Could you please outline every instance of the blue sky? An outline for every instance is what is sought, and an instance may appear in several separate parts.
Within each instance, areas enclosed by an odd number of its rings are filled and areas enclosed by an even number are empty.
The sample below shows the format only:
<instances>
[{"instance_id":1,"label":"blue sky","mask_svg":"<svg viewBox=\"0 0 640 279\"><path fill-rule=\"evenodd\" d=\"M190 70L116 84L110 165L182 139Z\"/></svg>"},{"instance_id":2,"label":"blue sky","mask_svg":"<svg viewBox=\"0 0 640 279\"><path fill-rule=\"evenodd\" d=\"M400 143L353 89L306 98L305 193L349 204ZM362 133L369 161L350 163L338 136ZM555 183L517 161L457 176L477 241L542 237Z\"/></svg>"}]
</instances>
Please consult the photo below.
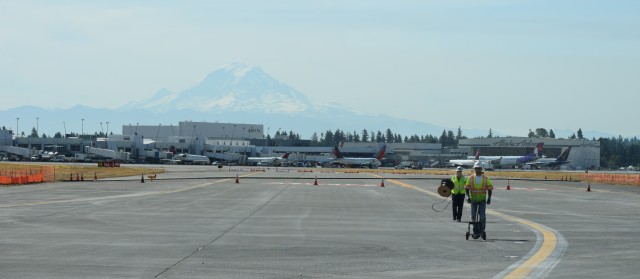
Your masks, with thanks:
<instances>
[{"instance_id":1,"label":"blue sky","mask_svg":"<svg viewBox=\"0 0 640 279\"><path fill-rule=\"evenodd\" d=\"M640 135L637 124L640 87L640 1L498 1L367 1L363 0L321 1L10 1L0 0L0 109L29 105L66 108L78 104L95 107L113 108L149 97L162 88L181 91L195 85L211 71L234 62L256 66L319 102L334 102L364 113L380 113L455 128L491 129L505 135L526 136L529 129L542 128L558 130L596 130L626 137Z\"/></svg>"}]
</instances>

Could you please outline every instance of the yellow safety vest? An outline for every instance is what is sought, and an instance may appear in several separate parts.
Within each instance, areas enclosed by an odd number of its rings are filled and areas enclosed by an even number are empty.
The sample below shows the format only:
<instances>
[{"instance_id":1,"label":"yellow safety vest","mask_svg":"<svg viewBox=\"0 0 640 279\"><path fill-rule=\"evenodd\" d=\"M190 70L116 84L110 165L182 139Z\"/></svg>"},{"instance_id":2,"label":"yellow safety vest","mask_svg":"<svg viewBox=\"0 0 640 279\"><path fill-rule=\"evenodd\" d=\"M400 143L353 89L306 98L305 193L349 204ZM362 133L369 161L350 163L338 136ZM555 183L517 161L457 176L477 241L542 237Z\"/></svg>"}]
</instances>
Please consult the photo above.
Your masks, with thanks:
<instances>
[{"instance_id":1,"label":"yellow safety vest","mask_svg":"<svg viewBox=\"0 0 640 279\"><path fill-rule=\"evenodd\" d=\"M459 181L456 175L455 175L451 177L451 180L454 184L454 188L451 190L452 194L456 195L457 194L465 194L465 185L467 181L467 177L463 175L459 178L461 179Z\"/></svg>"},{"instance_id":2,"label":"yellow safety vest","mask_svg":"<svg viewBox=\"0 0 640 279\"><path fill-rule=\"evenodd\" d=\"M482 181L480 185L476 185L475 182L476 174L469 176L465 188L470 190L470 197L473 202L486 202L486 196L487 190L493 190L492 184L488 177L482 175Z\"/></svg>"}]
</instances>

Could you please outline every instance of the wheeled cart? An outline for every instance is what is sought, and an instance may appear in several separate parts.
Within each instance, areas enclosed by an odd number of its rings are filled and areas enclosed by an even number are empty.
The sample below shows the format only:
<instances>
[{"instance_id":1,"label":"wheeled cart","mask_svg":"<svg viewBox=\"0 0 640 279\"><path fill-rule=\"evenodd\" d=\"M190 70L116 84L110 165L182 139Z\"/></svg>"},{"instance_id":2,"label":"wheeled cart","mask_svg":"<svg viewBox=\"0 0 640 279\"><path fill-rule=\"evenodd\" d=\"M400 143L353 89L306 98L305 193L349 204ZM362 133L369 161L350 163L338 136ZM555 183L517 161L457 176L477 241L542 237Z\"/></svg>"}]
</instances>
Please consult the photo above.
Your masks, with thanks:
<instances>
[{"instance_id":1,"label":"wheeled cart","mask_svg":"<svg viewBox=\"0 0 640 279\"><path fill-rule=\"evenodd\" d=\"M479 210L479 206L477 206L475 219L477 221L469 221L468 224L468 229L465 235L466 240L469 240L470 235L474 239L483 238L481 239L486 240L486 238L485 225L486 221L484 222L480 221ZM475 226L481 226L482 230L483 231L479 234L473 234L472 231L472 225Z\"/></svg>"}]
</instances>

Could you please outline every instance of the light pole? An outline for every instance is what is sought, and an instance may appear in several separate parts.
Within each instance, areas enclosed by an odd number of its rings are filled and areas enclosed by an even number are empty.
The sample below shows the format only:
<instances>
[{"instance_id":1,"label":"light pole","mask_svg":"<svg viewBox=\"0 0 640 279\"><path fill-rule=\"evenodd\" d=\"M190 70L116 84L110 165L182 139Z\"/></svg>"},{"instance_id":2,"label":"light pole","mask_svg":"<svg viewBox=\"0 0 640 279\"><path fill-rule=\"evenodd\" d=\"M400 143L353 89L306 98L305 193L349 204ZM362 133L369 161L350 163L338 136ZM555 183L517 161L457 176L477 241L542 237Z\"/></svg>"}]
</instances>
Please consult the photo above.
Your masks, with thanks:
<instances>
[{"instance_id":1,"label":"light pole","mask_svg":"<svg viewBox=\"0 0 640 279\"><path fill-rule=\"evenodd\" d=\"M235 130L237 126L238 125L234 124L234 128L232 133L231 144L230 144L231 146L234 139L235 134ZM237 145L237 142L236 143Z\"/></svg>"},{"instance_id":2,"label":"light pole","mask_svg":"<svg viewBox=\"0 0 640 279\"><path fill-rule=\"evenodd\" d=\"M16 120L16 138L18 137L19 133L19 117L17 117Z\"/></svg>"},{"instance_id":3,"label":"light pole","mask_svg":"<svg viewBox=\"0 0 640 279\"><path fill-rule=\"evenodd\" d=\"M106 128L106 133L108 136L109 122L109 121L106 122L107 130Z\"/></svg>"},{"instance_id":4,"label":"light pole","mask_svg":"<svg viewBox=\"0 0 640 279\"><path fill-rule=\"evenodd\" d=\"M67 122L63 121L64 134L63 138L66 138L67 131L66 130L66 123Z\"/></svg>"},{"instance_id":5,"label":"light pole","mask_svg":"<svg viewBox=\"0 0 640 279\"><path fill-rule=\"evenodd\" d=\"M156 148L157 140L158 142L159 133L161 125L162 124L159 124L157 132L156 139L154 143L154 149Z\"/></svg>"},{"instance_id":6,"label":"light pole","mask_svg":"<svg viewBox=\"0 0 640 279\"><path fill-rule=\"evenodd\" d=\"M270 127L268 127L268 131L266 136L265 139L265 145L268 146L268 140Z\"/></svg>"},{"instance_id":7,"label":"light pole","mask_svg":"<svg viewBox=\"0 0 640 279\"><path fill-rule=\"evenodd\" d=\"M82 125L81 123L81 135L84 135L83 128L84 118L82 118L81 121Z\"/></svg>"},{"instance_id":8,"label":"light pole","mask_svg":"<svg viewBox=\"0 0 640 279\"><path fill-rule=\"evenodd\" d=\"M194 124L193 127L191 141L192 139L192 143L194 150L193 154L195 154L197 151L197 147L194 145L198 144L196 143L194 138L196 129L196 124Z\"/></svg>"},{"instance_id":9,"label":"light pole","mask_svg":"<svg viewBox=\"0 0 640 279\"><path fill-rule=\"evenodd\" d=\"M36 117L36 136L38 136L39 132L39 117Z\"/></svg>"},{"instance_id":10,"label":"light pole","mask_svg":"<svg viewBox=\"0 0 640 279\"><path fill-rule=\"evenodd\" d=\"M101 130L101 134L105 134L104 133L102 122L100 122Z\"/></svg>"}]
</instances>

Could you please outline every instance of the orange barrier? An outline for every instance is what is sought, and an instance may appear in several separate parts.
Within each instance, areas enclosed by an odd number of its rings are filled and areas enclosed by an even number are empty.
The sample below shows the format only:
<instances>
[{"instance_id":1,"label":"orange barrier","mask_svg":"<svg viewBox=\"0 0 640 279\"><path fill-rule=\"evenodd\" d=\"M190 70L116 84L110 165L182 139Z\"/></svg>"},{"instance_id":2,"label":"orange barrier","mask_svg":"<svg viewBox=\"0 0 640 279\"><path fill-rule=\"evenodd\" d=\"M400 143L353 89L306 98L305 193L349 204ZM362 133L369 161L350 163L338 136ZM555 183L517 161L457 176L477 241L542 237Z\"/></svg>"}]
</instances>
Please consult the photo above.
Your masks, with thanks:
<instances>
[{"instance_id":1,"label":"orange barrier","mask_svg":"<svg viewBox=\"0 0 640 279\"><path fill-rule=\"evenodd\" d=\"M581 180L590 182L594 182L614 184L635 185L640 186L640 174L629 174L607 173L585 173L581 175Z\"/></svg>"},{"instance_id":2,"label":"orange barrier","mask_svg":"<svg viewBox=\"0 0 640 279\"><path fill-rule=\"evenodd\" d=\"M43 166L38 169L15 170L7 171L0 171L0 185L19 185L35 183L50 182L54 181L55 173L55 168L52 166Z\"/></svg>"}]
</instances>

